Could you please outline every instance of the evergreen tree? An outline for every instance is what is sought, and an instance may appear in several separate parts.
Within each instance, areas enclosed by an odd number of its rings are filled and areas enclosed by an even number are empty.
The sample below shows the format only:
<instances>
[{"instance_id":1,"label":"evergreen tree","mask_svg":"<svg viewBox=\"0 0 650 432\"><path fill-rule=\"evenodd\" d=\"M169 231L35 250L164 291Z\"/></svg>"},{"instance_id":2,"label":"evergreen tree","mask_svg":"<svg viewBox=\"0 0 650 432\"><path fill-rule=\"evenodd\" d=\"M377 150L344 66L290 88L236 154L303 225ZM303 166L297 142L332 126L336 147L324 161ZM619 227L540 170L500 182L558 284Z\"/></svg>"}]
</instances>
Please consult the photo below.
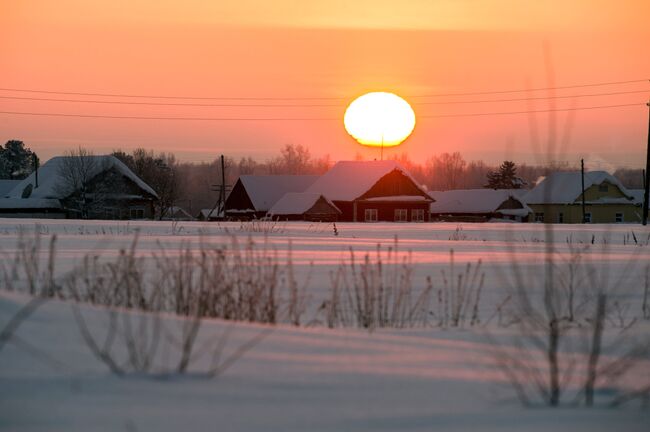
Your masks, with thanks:
<instances>
[{"instance_id":1,"label":"evergreen tree","mask_svg":"<svg viewBox=\"0 0 650 432\"><path fill-rule=\"evenodd\" d=\"M34 153L28 148L26 148L23 142L18 140L11 140L6 142L4 148L0 145L0 179L22 179L28 176L34 169Z\"/></svg>"},{"instance_id":2,"label":"evergreen tree","mask_svg":"<svg viewBox=\"0 0 650 432\"><path fill-rule=\"evenodd\" d=\"M485 186L485 188L498 189L520 189L525 183L521 178L516 175L517 168L514 162L510 161L504 161L496 171L491 171L487 173L488 182Z\"/></svg>"}]
</instances>

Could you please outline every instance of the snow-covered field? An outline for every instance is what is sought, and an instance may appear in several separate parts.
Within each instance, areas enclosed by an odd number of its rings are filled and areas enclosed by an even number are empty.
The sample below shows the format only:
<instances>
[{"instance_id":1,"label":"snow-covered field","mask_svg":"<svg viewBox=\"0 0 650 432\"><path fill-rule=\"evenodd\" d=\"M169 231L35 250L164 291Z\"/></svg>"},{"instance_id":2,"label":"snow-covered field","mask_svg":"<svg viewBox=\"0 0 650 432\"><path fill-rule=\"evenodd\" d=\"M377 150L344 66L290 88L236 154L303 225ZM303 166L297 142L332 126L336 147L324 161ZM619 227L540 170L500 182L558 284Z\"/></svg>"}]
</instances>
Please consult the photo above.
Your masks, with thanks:
<instances>
[{"instance_id":1,"label":"snow-covered field","mask_svg":"<svg viewBox=\"0 0 650 432\"><path fill-rule=\"evenodd\" d=\"M302 328L279 324L220 375L209 379L193 373L162 378L142 375L116 376L88 350L72 312L72 303L50 300L21 324L10 342L0 350L0 429L22 431L51 430L164 431L171 430L268 431L306 431L407 430L411 431L522 430L646 431L650 425L650 409L634 402L613 410L597 403L597 408L572 407L569 400L560 408L523 408L495 361L494 339L508 350L515 328L498 326L495 319L485 326L443 329L436 325L412 329L389 329L325 328L318 310L331 289L330 274L348 258L351 247L358 258L397 243L400 253L409 254L414 264L413 286L420 287L429 275L435 288L443 284L442 270L450 273L450 249L458 268L481 259L485 280L479 310L484 324L509 293L515 267L531 272L541 269L551 239L556 262L569 262L572 250L590 245L581 258L599 272L599 281L611 285L621 310L618 317L627 322L637 318L635 325L627 331L613 324L606 329L606 341L616 341L624 331L647 335L650 328L640 315L645 269L650 261L649 230L638 225L555 226L552 239L541 224L335 224L285 223L273 224L69 221L0 220L0 251L3 261L14 255L20 236L35 230L46 236L57 234L56 272L60 276L79 264L86 253L113 258L139 234L137 252L146 257L162 249L171 254L183 245L198 249L200 243L230 245L234 237L244 244L250 237L256 244L274 250L283 261L291 254L298 280L305 283L309 301ZM206 319L201 327L199 348L226 333L224 358L270 327ZM29 299L24 293L0 293L0 330ZM79 307L91 332L100 333L106 328L106 313L102 308L86 305ZM210 366L211 357L203 352L189 370L198 372ZM634 374L640 383L650 377L649 361L638 364ZM183 325L177 317L164 316L165 325L175 329ZM162 352L159 362L169 361Z\"/></svg>"}]
</instances>

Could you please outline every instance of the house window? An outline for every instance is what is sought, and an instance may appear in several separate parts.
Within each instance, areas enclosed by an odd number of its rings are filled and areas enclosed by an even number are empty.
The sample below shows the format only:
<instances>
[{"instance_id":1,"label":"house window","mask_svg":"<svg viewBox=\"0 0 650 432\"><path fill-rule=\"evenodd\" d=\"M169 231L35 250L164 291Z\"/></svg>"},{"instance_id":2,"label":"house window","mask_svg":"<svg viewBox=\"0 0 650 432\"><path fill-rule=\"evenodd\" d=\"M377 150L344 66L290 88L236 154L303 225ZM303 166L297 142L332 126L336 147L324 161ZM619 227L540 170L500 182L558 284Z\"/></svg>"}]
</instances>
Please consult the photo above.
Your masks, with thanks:
<instances>
[{"instance_id":1,"label":"house window","mask_svg":"<svg viewBox=\"0 0 650 432\"><path fill-rule=\"evenodd\" d=\"M599 192L608 192L608 184L604 183L601 183L598 188Z\"/></svg>"},{"instance_id":2,"label":"house window","mask_svg":"<svg viewBox=\"0 0 650 432\"><path fill-rule=\"evenodd\" d=\"M130 214L129 212L130 218L131 219L144 219L144 209L142 208L130 208Z\"/></svg>"},{"instance_id":3,"label":"house window","mask_svg":"<svg viewBox=\"0 0 650 432\"><path fill-rule=\"evenodd\" d=\"M368 222L374 222L378 221L378 210L376 209L365 209L365 221Z\"/></svg>"},{"instance_id":4,"label":"house window","mask_svg":"<svg viewBox=\"0 0 650 432\"><path fill-rule=\"evenodd\" d=\"M616 213L615 216L615 222L618 223L622 223L624 221L623 214L624 213Z\"/></svg>"},{"instance_id":5,"label":"house window","mask_svg":"<svg viewBox=\"0 0 650 432\"><path fill-rule=\"evenodd\" d=\"M592 213L588 212L586 212L585 215L585 223L591 223L592 221Z\"/></svg>"},{"instance_id":6,"label":"house window","mask_svg":"<svg viewBox=\"0 0 650 432\"><path fill-rule=\"evenodd\" d=\"M558 215L557 222L560 223L564 223L564 214L561 212L559 212Z\"/></svg>"},{"instance_id":7,"label":"house window","mask_svg":"<svg viewBox=\"0 0 650 432\"><path fill-rule=\"evenodd\" d=\"M412 221L415 222L424 222L424 209L412 209L411 211L412 217Z\"/></svg>"},{"instance_id":8,"label":"house window","mask_svg":"<svg viewBox=\"0 0 650 432\"><path fill-rule=\"evenodd\" d=\"M535 222L544 222L544 213L542 212L537 212L539 213L535 213Z\"/></svg>"},{"instance_id":9,"label":"house window","mask_svg":"<svg viewBox=\"0 0 650 432\"><path fill-rule=\"evenodd\" d=\"M404 222L408 221L408 213L407 209L395 209L394 214L394 218L395 222Z\"/></svg>"}]
</instances>

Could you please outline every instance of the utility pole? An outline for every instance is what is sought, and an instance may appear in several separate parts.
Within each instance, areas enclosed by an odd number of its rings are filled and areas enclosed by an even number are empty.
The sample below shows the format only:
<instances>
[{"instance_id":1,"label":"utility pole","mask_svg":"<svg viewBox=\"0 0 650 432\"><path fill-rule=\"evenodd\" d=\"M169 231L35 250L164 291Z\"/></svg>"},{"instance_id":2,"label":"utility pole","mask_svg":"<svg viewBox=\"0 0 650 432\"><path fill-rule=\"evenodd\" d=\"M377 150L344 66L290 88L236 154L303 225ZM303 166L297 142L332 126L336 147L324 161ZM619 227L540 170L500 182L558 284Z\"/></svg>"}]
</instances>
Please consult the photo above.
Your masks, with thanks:
<instances>
[{"instance_id":1,"label":"utility pole","mask_svg":"<svg viewBox=\"0 0 650 432\"><path fill-rule=\"evenodd\" d=\"M211 186L211 191L219 192L218 198L213 207L207 217L218 217L220 213L225 219L225 209L226 195L231 186L226 185L225 166L225 159L223 155L220 156L221 174L221 184L217 185L217 184ZM215 210L217 210L217 215L214 214Z\"/></svg>"},{"instance_id":2,"label":"utility pole","mask_svg":"<svg viewBox=\"0 0 650 432\"><path fill-rule=\"evenodd\" d=\"M584 179L585 175L584 164L584 159L581 159L581 179L582 201L582 223L585 224L586 222L586 218L585 199L585 183Z\"/></svg>"},{"instance_id":3,"label":"utility pole","mask_svg":"<svg viewBox=\"0 0 650 432\"><path fill-rule=\"evenodd\" d=\"M220 159L221 161L221 169L222 179L220 195L221 201L221 210L223 214L223 215L225 219L225 209L226 193L225 166L224 155L221 155Z\"/></svg>"},{"instance_id":4,"label":"utility pole","mask_svg":"<svg viewBox=\"0 0 650 432\"><path fill-rule=\"evenodd\" d=\"M38 188L39 187L38 174L39 164L39 160L35 152L33 155L33 163L35 175L35 184L34 188Z\"/></svg>"},{"instance_id":5,"label":"utility pole","mask_svg":"<svg viewBox=\"0 0 650 432\"><path fill-rule=\"evenodd\" d=\"M648 225L648 195L650 195L650 101L646 104L648 107L648 146L646 150L645 173L644 179L645 179L643 191L643 225Z\"/></svg>"}]
</instances>

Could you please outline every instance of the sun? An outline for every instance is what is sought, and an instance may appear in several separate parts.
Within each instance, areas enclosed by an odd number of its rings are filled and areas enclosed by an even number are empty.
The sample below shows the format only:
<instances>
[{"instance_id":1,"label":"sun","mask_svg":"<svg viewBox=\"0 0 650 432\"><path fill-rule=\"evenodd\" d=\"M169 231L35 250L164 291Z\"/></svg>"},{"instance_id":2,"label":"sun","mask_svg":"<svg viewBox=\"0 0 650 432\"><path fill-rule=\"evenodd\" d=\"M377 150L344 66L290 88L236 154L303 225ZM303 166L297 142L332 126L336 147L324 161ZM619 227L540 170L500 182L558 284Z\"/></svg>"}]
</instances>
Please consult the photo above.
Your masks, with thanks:
<instances>
[{"instance_id":1,"label":"sun","mask_svg":"<svg viewBox=\"0 0 650 432\"><path fill-rule=\"evenodd\" d=\"M373 146L383 146L388 147L400 145L412 132L416 124L415 114L410 105L402 98L392 93L386 92L372 92L363 95L354 100L347 108L344 117L344 124L348 133L362 145Z\"/></svg>"}]
</instances>

